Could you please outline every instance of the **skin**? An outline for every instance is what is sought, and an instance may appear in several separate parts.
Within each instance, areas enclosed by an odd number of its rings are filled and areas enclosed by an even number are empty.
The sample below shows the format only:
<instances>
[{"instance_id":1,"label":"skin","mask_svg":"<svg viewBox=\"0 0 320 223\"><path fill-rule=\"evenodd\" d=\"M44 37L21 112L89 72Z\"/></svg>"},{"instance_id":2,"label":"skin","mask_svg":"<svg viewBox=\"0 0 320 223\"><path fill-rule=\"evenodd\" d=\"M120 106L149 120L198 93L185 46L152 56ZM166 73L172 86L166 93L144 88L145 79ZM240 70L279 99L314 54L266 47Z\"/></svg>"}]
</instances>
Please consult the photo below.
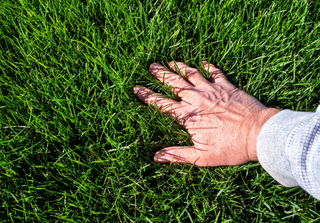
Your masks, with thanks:
<instances>
[{"instance_id":1,"label":"skin","mask_svg":"<svg viewBox=\"0 0 320 223\"><path fill-rule=\"evenodd\" d=\"M158 108L166 115L177 119L178 123L186 128L192 139L194 146L183 147L177 146L165 148L157 152L154 157L155 161L161 163L187 163L196 165L202 167L209 167L231 165L240 165L250 161L258 161L256 145L258 136L263 124L280 110L266 107L253 97L231 84L221 70L203 60L203 68L211 75L209 80L205 79L197 69L189 67L183 63L179 62L169 62L171 72L157 62L150 65L150 72L163 83L169 86L174 93L182 99L180 102L162 97L158 94L140 85L134 87L134 92L140 100L154 107Z\"/></svg>"}]
</instances>

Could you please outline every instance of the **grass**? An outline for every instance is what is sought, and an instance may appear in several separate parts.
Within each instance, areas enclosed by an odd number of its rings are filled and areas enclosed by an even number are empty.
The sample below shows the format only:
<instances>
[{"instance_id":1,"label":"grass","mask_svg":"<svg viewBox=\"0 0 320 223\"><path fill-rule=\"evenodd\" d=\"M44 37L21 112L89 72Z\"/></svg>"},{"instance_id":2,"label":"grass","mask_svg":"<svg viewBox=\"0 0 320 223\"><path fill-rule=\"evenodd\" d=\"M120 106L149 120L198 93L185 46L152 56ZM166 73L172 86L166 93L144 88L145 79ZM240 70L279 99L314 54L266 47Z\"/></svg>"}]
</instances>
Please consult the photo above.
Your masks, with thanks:
<instances>
[{"instance_id":1,"label":"grass","mask_svg":"<svg viewBox=\"0 0 320 223\"><path fill-rule=\"evenodd\" d=\"M318 1L295 0L272 1L262 0L162 1L76 0L55 1L51 0L0 0L0 192L0 222L315 222L320 221L320 203L299 188L285 188L273 180L257 162L235 167L200 168L190 165L161 165L153 162L153 154L160 148L175 145L190 145L191 141L185 130L174 121L145 105L134 96L132 89L138 83L159 92L173 95L148 72L148 66L153 62L159 62L165 65L171 60L182 61L199 68L202 60L209 60L223 70L232 83L256 97L267 106L304 111L314 111L319 103L320 35L320 5Z\"/></svg>"}]
</instances>

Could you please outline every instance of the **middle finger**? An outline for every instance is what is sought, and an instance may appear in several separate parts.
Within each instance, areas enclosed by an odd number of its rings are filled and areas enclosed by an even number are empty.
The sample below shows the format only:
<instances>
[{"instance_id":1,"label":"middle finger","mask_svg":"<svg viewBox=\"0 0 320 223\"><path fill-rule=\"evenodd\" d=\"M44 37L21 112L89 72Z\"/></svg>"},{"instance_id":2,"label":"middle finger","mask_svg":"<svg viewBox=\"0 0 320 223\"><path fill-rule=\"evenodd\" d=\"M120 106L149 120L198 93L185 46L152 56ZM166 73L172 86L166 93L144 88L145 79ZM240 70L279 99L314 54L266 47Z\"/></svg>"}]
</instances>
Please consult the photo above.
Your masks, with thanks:
<instances>
[{"instance_id":1,"label":"middle finger","mask_svg":"<svg viewBox=\"0 0 320 223\"><path fill-rule=\"evenodd\" d=\"M163 66L157 63L154 63L150 65L150 72L155 75L155 77L161 81L161 82L170 87L173 92L181 98L185 96L187 92L193 88L193 86L177 74L169 71Z\"/></svg>"}]
</instances>

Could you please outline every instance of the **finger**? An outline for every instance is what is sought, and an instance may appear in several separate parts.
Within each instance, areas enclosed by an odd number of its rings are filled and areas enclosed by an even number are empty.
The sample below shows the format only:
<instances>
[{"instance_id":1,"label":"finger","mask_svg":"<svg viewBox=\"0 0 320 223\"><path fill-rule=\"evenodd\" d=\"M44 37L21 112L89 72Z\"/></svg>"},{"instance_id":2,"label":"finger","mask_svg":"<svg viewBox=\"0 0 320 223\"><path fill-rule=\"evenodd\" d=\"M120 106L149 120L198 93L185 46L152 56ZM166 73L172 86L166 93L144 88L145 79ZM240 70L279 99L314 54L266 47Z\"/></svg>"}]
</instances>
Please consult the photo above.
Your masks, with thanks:
<instances>
[{"instance_id":1,"label":"finger","mask_svg":"<svg viewBox=\"0 0 320 223\"><path fill-rule=\"evenodd\" d=\"M170 68L176 72L180 72L181 74L185 76L188 81L195 86L197 86L204 83L208 83L208 82L198 70L194 68L189 67L183 63L181 62L175 62L173 61L169 63Z\"/></svg>"},{"instance_id":2,"label":"finger","mask_svg":"<svg viewBox=\"0 0 320 223\"><path fill-rule=\"evenodd\" d=\"M228 80L227 79L226 77L220 69L216 68L213 64L209 64L207 61L203 61L203 65L205 70L210 74L210 81L214 83L224 82Z\"/></svg>"},{"instance_id":3,"label":"finger","mask_svg":"<svg viewBox=\"0 0 320 223\"><path fill-rule=\"evenodd\" d=\"M184 163L193 164L199 166L205 166L209 165L205 162L205 158L207 151L205 150L198 149L194 147L190 146L186 146L184 147L171 147L165 148L157 152L154 157L154 161L160 163L173 163L186 164Z\"/></svg>"},{"instance_id":4,"label":"finger","mask_svg":"<svg viewBox=\"0 0 320 223\"><path fill-rule=\"evenodd\" d=\"M183 92L187 90L190 90L193 86L191 85L185 80L177 74L174 73L169 71L163 66L157 63L154 63L150 65L149 71L153 74L154 74L157 79L158 79L163 83L170 87L172 91L180 97L184 97Z\"/></svg>"},{"instance_id":5,"label":"finger","mask_svg":"<svg viewBox=\"0 0 320 223\"><path fill-rule=\"evenodd\" d=\"M187 105L184 103L162 97L161 96L161 95L154 92L149 89L138 85L134 87L134 92L138 97L139 99L148 104L154 107L158 107L165 115L173 117L173 118L182 116L184 112L183 111L184 109Z\"/></svg>"}]
</instances>

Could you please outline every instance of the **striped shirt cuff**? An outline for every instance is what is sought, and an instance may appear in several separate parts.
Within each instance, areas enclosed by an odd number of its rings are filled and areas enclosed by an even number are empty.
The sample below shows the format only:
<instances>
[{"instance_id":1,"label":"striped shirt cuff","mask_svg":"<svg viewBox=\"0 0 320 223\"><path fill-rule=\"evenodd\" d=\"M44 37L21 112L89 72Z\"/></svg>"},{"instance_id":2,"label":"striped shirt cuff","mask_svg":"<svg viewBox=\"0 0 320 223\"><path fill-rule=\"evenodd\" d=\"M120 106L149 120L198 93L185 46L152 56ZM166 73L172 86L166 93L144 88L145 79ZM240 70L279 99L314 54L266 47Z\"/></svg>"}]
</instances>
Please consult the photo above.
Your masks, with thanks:
<instances>
[{"instance_id":1,"label":"striped shirt cuff","mask_svg":"<svg viewBox=\"0 0 320 223\"><path fill-rule=\"evenodd\" d=\"M311 117L315 113L307 112L298 112L290 110L283 110L270 118L263 126L259 134L257 142L257 153L259 161L263 168L277 181L281 184L288 187L294 187L299 185L294 176L292 169L290 165L290 161L288 155L285 150L286 142L289 135L294 128L298 125Z\"/></svg>"}]
</instances>

